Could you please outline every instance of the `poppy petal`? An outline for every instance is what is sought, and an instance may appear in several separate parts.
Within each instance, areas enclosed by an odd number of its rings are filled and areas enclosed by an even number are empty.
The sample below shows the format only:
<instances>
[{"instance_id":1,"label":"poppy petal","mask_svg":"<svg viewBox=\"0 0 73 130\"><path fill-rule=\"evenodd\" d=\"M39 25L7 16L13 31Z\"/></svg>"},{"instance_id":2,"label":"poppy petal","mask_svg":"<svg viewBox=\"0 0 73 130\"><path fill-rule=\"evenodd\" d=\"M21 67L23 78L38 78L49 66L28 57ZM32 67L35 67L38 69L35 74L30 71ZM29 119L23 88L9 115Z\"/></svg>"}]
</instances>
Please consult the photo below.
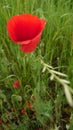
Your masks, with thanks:
<instances>
[{"instance_id":1,"label":"poppy petal","mask_svg":"<svg viewBox=\"0 0 73 130\"><path fill-rule=\"evenodd\" d=\"M27 43L29 44L25 44L21 45L20 49L24 52L28 52L27 53L31 52L35 49L39 42L41 38L41 33L33 39L29 41L31 42Z\"/></svg>"}]
</instances>

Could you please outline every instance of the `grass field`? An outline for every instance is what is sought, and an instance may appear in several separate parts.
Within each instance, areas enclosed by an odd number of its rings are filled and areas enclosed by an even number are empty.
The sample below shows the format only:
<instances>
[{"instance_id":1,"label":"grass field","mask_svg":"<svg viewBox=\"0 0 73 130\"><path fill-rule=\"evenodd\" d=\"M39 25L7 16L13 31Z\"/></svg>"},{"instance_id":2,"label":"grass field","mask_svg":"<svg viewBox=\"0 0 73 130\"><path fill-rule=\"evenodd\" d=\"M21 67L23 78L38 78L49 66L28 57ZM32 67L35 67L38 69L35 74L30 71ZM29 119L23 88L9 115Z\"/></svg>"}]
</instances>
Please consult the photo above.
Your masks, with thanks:
<instances>
[{"instance_id":1,"label":"grass field","mask_svg":"<svg viewBox=\"0 0 73 130\"><path fill-rule=\"evenodd\" d=\"M1 0L0 3L0 130L73 130L73 1L71 0ZM15 15L23 14L27 13L38 16L38 17L46 20L46 25L43 31L41 39L39 44L35 50L31 53L23 53L19 48L20 45L15 44L10 38L8 34L6 26L8 21L11 17ZM15 82L18 82L18 88L13 87Z\"/></svg>"}]
</instances>

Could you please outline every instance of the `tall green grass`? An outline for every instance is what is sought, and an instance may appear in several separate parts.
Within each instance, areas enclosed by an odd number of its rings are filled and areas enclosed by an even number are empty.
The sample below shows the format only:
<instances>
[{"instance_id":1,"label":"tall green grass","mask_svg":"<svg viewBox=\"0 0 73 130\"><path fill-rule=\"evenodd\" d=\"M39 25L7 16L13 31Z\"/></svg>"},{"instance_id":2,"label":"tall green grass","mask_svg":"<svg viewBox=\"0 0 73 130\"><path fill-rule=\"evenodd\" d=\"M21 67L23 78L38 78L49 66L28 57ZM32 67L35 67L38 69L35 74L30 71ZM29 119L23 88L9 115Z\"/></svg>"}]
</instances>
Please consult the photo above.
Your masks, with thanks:
<instances>
[{"instance_id":1,"label":"tall green grass","mask_svg":"<svg viewBox=\"0 0 73 130\"><path fill-rule=\"evenodd\" d=\"M73 4L72 0L37 0L3 0L1 1L0 2L0 120L2 121L2 125L0 127L1 130L38 130L52 130L63 130L67 129L67 125L69 126L69 130L73 130L73 111L71 107L69 105L67 100L66 99L62 82L60 82L57 78L61 79L61 74L60 76L59 74L55 80L49 80L51 79L49 78L54 79L54 77L51 77L51 72L49 71L53 68L46 69L44 63L53 67L55 71L65 73L67 76L67 78L62 77L63 78L68 81L69 79L71 91L73 93L72 87L73 89ZM19 45L14 44L9 38L6 27L7 22L11 16L13 16L18 14L22 14L24 13L30 13L34 15L36 15L42 18L46 19L47 23L45 28L40 42L38 46L35 51L30 54L26 54L20 51L19 49ZM14 89L13 84L15 80L19 80L21 81L21 85L18 89ZM22 108L25 108L27 112L27 115L21 115L21 113L20 112ZM29 110L27 109L26 104L30 101L33 107ZM43 63L42 65L41 61L42 59Z\"/></svg>"}]
</instances>

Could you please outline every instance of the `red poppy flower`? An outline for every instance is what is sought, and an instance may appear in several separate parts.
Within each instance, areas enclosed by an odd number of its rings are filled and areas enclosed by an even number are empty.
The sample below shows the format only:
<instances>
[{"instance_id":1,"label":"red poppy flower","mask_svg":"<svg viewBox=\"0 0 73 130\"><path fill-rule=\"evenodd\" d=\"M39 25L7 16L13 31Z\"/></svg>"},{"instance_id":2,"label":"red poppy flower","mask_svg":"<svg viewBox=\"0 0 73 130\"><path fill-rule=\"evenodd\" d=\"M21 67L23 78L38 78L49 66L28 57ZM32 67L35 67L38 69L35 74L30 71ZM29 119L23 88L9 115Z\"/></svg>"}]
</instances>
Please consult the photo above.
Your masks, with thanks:
<instances>
[{"instance_id":1,"label":"red poppy flower","mask_svg":"<svg viewBox=\"0 0 73 130\"><path fill-rule=\"evenodd\" d=\"M16 80L13 85L14 88L18 88L20 85L20 81L18 80Z\"/></svg>"},{"instance_id":2,"label":"red poppy flower","mask_svg":"<svg viewBox=\"0 0 73 130\"><path fill-rule=\"evenodd\" d=\"M30 109L31 107L31 103L29 101L27 104L27 108Z\"/></svg>"},{"instance_id":3,"label":"red poppy flower","mask_svg":"<svg viewBox=\"0 0 73 130\"><path fill-rule=\"evenodd\" d=\"M42 32L45 26L46 22L45 20L41 19L36 16L29 14L20 14L22 15L14 16L11 18L9 20L7 24L7 29L10 37L12 41L16 43L21 45L20 49L24 52L31 52L35 49L39 42L41 37Z\"/></svg>"},{"instance_id":4,"label":"red poppy flower","mask_svg":"<svg viewBox=\"0 0 73 130\"><path fill-rule=\"evenodd\" d=\"M22 109L21 112L22 115L25 115L26 114L26 110L24 109Z\"/></svg>"}]
</instances>

